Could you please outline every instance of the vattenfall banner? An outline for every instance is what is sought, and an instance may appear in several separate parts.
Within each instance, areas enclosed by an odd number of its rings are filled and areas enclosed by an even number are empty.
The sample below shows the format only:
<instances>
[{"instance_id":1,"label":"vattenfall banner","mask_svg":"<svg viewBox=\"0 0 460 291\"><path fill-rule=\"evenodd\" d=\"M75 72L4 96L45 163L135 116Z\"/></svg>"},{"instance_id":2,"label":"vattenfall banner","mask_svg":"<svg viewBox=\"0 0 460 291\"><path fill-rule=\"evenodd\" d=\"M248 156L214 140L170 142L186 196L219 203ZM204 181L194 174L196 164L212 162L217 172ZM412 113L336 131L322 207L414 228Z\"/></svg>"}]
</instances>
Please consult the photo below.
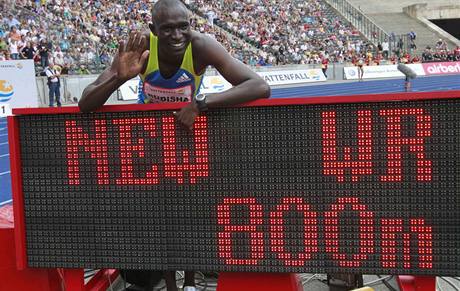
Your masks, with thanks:
<instances>
[{"instance_id":1,"label":"vattenfall banner","mask_svg":"<svg viewBox=\"0 0 460 291\"><path fill-rule=\"evenodd\" d=\"M256 72L260 76L271 86L308 83L313 82L319 82L327 80L323 73L321 69L310 69L306 70L298 70L278 71ZM218 75L219 76L208 76L204 77L201 89L200 90L201 93L213 93L225 91L231 88L233 86L222 77L223 76Z\"/></svg>"},{"instance_id":2,"label":"vattenfall banner","mask_svg":"<svg viewBox=\"0 0 460 291\"><path fill-rule=\"evenodd\" d=\"M327 80L321 69L306 69L301 70L274 71L260 72L256 72L260 76L271 86L308 83L325 81ZM218 76L205 76L200 89L200 93L214 93L226 91L233 86L221 76L217 75ZM130 80L120 87L120 90L123 100L135 100L137 99L139 79L135 78Z\"/></svg>"},{"instance_id":3,"label":"vattenfall banner","mask_svg":"<svg viewBox=\"0 0 460 291\"><path fill-rule=\"evenodd\" d=\"M0 62L0 116L6 116L11 114L11 108L28 107L38 107L38 98L35 73L33 60L12 60L10 61L4 61Z\"/></svg>"},{"instance_id":4,"label":"vattenfall banner","mask_svg":"<svg viewBox=\"0 0 460 291\"><path fill-rule=\"evenodd\" d=\"M270 86L277 85L282 85L295 84L316 82L325 81L327 80L323 73L321 69L308 69L306 70L299 70L279 71L257 72Z\"/></svg>"}]
</instances>

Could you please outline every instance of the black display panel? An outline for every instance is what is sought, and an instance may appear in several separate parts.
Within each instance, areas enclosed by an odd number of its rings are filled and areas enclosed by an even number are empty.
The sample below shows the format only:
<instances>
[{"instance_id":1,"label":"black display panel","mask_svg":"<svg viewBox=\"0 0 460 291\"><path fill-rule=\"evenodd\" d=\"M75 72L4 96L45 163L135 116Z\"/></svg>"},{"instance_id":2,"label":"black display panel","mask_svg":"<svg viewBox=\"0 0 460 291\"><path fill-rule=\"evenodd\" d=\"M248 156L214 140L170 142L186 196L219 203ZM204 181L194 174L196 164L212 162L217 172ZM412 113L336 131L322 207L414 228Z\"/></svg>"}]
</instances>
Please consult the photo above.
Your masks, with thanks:
<instances>
[{"instance_id":1,"label":"black display panel","mask_svg":"<svg viewBox=\"0 0 460 291\"><path fill-rule=\"evenodd\" d=\"M460 218L459 199L460 121L459 100L444 100L328 105L296 105L264 107L247 107L212 110L197 120L193 133L180 127L170 111L155 111L19 116L27 254L28 264L33 267L98 268L122 268L127 269L330 273L343 272L406 274L460 275Z\"/></svg>"}]
</instances>

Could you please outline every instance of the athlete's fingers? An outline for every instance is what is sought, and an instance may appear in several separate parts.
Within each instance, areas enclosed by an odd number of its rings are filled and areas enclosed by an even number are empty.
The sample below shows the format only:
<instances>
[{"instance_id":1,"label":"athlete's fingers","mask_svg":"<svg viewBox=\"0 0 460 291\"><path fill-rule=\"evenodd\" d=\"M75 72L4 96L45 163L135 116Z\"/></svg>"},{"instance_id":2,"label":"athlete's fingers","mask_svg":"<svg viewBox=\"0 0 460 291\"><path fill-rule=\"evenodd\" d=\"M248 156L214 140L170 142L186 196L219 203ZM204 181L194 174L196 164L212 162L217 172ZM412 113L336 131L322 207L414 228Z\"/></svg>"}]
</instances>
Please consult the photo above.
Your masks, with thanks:
<instances>
[{"instance_id":1,"label":"athlete's fingers","mask_svg":"<svg viewBox=\"0 0 460 291\"><path fill-rule=\"evenodd\" d=\"M149 50L145 50L142 54L140 60L140 62L143 66L148 59L149 57Z\"/></svg>"},{"instance_id":2,"label":"athlete's fingers","mask_svg":"<svg viewBox=\"0 0 460 291\"><path fill-rule=\"evenodd\" d=\"M133 39L132 48L133 51L137 51L139 47L138 45L139 41L140 37L141 39L141 34L139 32L135 32Z\"/></svg>"},{"instance_id":3,"label":"athlete's fingers","mask_svg":"<svg viewBox=\"0 0 460 291\"><path fill-rule=\"evenodd\" d=\"M125 42L122 40L120 40L118 44L119 48L118 46L118 52L119 54L125 51Z\"/></svg>"},{"instance_id":4,"label":"athlete's fingers","mask_svg":"<svg viewBox=\"0 0 460 291\"><path fill-rule=\"evenodd\" d=\"M134 31L129 34L129 37L127 45L127 51L131 51L133 46L134 39L136 34L135 31Z\"/></svg>"},{"instance_id":5,"label":"athlete's fingers","mask_svg":"<svg viewBox=\"0 0 460 291\"><path fill-rule=\"evenodd\" d=\"M174 111L173 114L176 118L178 122L179 121L182 126L184 126L184 127L189 129L190 128L188 123L187 122L186 118L180 113L182 112L178 112Z\"/></svg>"},{"instance_id":6,"label":"athlete's fingers","mask_svg":"<svg viewBox=\"0 0 460 291\"><path fill-rule=\"evenodd\" d=\"M140 36L138 39L138 41L136 45L137 46L137 50L141 53L143 52L146 46L146 39L145 35L141 35L139 32Z\"/></svg>"},{"instance_id":7,"label":"athlete's fingers","mask_svg":"<svg viewBox=\"0 0 460 291\"><path fill-rule=\"evenodd\" d=\"M190 130L194 129L193 128L193 126L195 119L195 117L190 115L186 117L183 123L184 123L185 126Z\"/></svg>"}]
</instances>

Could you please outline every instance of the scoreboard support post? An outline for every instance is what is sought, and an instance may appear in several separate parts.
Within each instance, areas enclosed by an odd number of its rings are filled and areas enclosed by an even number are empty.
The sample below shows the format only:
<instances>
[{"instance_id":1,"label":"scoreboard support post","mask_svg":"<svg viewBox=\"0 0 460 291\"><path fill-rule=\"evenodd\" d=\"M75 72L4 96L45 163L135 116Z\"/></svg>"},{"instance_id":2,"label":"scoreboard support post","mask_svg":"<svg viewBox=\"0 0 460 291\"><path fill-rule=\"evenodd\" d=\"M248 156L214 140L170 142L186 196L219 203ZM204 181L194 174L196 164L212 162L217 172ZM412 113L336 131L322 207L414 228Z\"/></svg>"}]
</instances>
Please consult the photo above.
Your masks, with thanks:
<instances>
[{"instance_id":1,"label":"scoreboard support post","mask_svg":"<svg viewBox=\"0 0 460 291\"><path fill-rule=\"evenodd\" d=\"M436 277L432 276L419 276L403 275L399 275L401 276L397 276L397 280L399 287L402 291L435 291L436 289Z\"/></svg>"},{"instance_id":2,"label":"scoreboard support post","mask_svg":"<svg viewBox=\"0 0 460 291\"><path fill-rule=\"evenodd\" d=\"M292 273L254 273L232 272L221 272L219 275L217 287L217 291L233 291L237 289L240 291L277 291L281 290L286 291L299 291L303 290L298 278L296 274Z\"/></svg>"}]
</instances>

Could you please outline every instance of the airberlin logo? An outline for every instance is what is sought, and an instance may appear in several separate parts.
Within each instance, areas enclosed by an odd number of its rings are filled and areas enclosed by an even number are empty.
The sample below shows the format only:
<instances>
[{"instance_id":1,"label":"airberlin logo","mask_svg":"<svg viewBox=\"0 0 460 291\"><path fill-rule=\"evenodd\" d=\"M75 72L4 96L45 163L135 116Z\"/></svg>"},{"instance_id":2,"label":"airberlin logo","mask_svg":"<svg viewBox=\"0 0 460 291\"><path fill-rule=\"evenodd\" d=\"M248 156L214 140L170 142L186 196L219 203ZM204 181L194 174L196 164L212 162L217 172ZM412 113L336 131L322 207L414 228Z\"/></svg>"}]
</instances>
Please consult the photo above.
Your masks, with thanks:
<instances>
[{"instance_id":1,"label":"airberlin logo","mask_svg":"<svg viewBox=\"0 0 460 291\"><path fill-rule=\"evenodd\" d=\"M460 73L460 62L451 63L445 62L444 63L424 64L423 65L425 72L430 75L439 74L456 74Z\"/></svg>"}]
</instances>

